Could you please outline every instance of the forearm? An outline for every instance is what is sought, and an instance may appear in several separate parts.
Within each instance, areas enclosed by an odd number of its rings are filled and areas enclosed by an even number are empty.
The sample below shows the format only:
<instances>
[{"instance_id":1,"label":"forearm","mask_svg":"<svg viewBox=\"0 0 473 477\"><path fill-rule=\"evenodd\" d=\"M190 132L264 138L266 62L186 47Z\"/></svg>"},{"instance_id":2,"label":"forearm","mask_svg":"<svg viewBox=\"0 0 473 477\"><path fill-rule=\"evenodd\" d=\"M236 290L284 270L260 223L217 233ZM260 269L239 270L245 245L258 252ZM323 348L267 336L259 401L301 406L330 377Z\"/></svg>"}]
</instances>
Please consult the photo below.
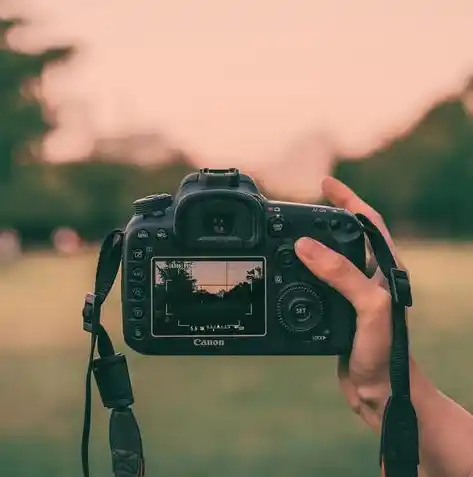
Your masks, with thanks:
<instances>
[{"instance_id":1,"label":"forearm","mask_svg":"<svg viewBox=\"0 0 473 477\"><path fill-rule=\"evenodd\" d=\"M440 392L422 373L414 362L411 362L411 395L418 419L419 428L420 458L423 475L430 477L467 477L473 474L473 416L459 405ZM363 418L371 427L379 432L381 425L386 399L371 399L372 395L369 399L362 399L360 413Z\"/></svg>"}]
</instances>

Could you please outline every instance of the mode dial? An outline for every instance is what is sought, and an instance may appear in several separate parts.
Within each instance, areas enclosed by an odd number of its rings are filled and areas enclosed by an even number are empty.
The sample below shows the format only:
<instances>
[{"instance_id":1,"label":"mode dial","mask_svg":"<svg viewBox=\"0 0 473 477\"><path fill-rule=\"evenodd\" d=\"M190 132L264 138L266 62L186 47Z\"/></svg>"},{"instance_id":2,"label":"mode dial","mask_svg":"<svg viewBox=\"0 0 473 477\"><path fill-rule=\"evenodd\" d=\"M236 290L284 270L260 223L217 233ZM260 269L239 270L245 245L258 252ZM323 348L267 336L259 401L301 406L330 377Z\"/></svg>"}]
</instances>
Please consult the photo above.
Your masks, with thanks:
<instances>
[{"instance_id":1,"label":"mode dial","mask_svg":"<svg viewBox=\"0 0 473 477\"><path fill-rule=\"evenodd\" d=\"M290 285L282 290L277 299L276 312L278 321L284 329L292 333L302 333L310 331L319 325L323 318L324 310L324 306L322 298L318 290L307 284L300 283Z\"/></svg>"},{"instance_id":2,"label":"mode dial","mask_svg":"<svg viewBox=\"0 0 473 477\"><path fill-rule=\"evenodd\" d=\"M139 199L134 202L133 206L135 210L135 214L139 215L143 214L143 215L161 211L164 212L166 208L172 205L172 196L169 194L157 194L151 195Z\"/></svg>"}]
</instances>

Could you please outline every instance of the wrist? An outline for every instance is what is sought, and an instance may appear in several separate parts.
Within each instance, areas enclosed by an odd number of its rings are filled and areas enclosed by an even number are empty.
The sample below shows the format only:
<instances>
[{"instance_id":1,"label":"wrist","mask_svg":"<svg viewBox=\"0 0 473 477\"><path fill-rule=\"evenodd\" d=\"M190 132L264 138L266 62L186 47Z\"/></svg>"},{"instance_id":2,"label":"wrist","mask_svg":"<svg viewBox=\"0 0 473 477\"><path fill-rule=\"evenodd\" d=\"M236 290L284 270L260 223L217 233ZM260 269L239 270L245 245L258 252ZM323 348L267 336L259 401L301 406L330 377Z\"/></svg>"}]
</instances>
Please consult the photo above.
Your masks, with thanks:
<instances>
[{"instance_id":1,"label":"wrist","mask_svg":"<svg viewBox=\"0 0 473 477\"><path fill-rule=\"evenodd\" d=\"M379 429L381 425L387 400L389 399L390 393L389 374L386 378L375 385L367 385L358 387L358 391L360 414L372 428ZM421 420L423 415L429 414L431 409L435 407L440 395L438 391L435 387L420 370L412 358L410 359L410 377L411 399L419 420Z\"/></svg>"}]
</instances>

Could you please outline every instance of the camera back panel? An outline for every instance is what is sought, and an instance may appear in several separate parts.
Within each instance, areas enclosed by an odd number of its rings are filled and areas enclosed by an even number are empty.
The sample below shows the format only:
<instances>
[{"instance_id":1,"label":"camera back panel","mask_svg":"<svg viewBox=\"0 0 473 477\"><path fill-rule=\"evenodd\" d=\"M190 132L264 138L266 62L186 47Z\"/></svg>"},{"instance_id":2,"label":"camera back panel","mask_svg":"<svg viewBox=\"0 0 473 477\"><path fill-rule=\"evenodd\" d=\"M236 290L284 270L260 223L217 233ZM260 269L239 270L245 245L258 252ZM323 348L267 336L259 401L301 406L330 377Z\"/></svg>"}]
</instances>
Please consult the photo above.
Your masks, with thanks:
<instances>
[{"instance_id":1,"label":"camera back panel","mask_svg":"<svg viewBox=\"0 0 473 477\"><path fill-rule=\"evenodd\" d=\"M365 245L363 231L355 216L343 210L324 206L271 201L260 197L262 232L257 244L248 249L231 247L191 246L175 235L175 209L168 194L152 197L155 202L151 214L135 215L128 225L125 234L122 269L123 331L127 344L140 353L158 355L338 355L350 352L357 317L351 304L337 292L316 278L296 257L293 246L297 238L308 235L349 258L362 271L365 266ZM214 234L228 234L228 229L218 221L203 226L215 227ZM216 216L225 218L225 208L220 207Z\"/></svg>"},{"instance_id":2,"label":"camera back panel","mask_svg":"<svg viewBox=\"0 0 473 477\"><path fill-rule=\"evenodd\" d=\"M350 351L355 330L356 314L350 303L337 292L315 277L296 257L293 244L300 237L312 237L346 257L362 271L365 267L365 241L362 228L355 216L346 211L326 206L270 201L263 197L248 176L228 187L215 181L242 179L232 174L223 177L217 174L203 187L199 182L201 175L191 175L184 179L174 202L169 194L150 196L135 202L136 213L125 230L122 269L122 304L124 337L130 347L143 354L161 355L339 355Z\"/></svg>"}]
</instances>

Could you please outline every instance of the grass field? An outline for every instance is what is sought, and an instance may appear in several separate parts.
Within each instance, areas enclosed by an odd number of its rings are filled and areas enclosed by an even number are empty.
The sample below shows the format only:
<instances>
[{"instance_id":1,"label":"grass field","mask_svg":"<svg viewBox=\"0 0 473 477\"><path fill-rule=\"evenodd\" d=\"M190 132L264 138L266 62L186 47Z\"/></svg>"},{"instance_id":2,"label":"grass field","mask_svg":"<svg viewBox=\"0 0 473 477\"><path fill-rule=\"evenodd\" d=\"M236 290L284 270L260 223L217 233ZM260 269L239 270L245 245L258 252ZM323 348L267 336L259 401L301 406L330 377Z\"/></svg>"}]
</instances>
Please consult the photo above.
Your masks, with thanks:
<instances>
[{"instance_id":1,"label":"grass field","mask_svg":"<svg viewBox=\"0 0 473 477\"><path fill-rule=\"evenodd\" d=\"M378 476L377 458L378 438L351 414L337 390L333 358L155 358L139 356L124 347L121 337L118 286L104 308L104 320L120 350L126 352L131 366L136 402L135 409L142 428L149 476L178 477L305 477ZM1 309L0 322L0 477L71 477L80 475L79 449L88 336L80 330L83 295L93 287L96 253L66 259L47 253L30 254L15 265L0 270ZM400 252L411 272L415 305L410 315L411 339L414 352L424 369L442 389L468 408L473 410L473 378L469 366L473 359L473 307L470 302L473 264L473 244L403 243ZM92 449L93 476L110 475L106 412L95 395Z\"/></svg>"}]
</instances>

